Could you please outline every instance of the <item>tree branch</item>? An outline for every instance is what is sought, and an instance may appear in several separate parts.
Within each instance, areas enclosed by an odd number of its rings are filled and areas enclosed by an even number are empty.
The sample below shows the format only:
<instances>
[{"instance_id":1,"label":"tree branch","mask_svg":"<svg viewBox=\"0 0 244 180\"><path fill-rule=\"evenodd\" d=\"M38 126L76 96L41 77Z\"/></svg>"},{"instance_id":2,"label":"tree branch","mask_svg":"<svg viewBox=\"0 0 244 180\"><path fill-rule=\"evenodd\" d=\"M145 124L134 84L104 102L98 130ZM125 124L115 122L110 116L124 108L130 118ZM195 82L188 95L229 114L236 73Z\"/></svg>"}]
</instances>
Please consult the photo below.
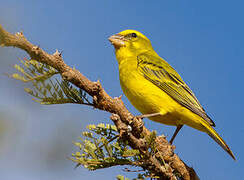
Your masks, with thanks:
<instances>
[{"instance_id":1,"label":"tree branch","mask_svg":"<svg viewBox=\"0 0 244 180\"><path fill-rule=\"evenodd\" d=\"M0 24L0 46L5 47L9 46L19 48L27 52L31 58L40 62L51 66L57 70L61 74L62 78L70 82L88 93L93 99L94 107L108 112L112 113L111 119L115 124L120 134L120 138L127 140L132 148L137 149L146 157L145 168L153 172L162 179L177 180L175 173L180 174L180 177L185 180L195 180L199 179L193 168L186 165L174 152L175 147L168 143L164 136L160 136L156 137L156 142L157 154L152 154L148 151L148 147L145 141L142 137L149 135L150 131L144 126L142 120L133 116L126 108L120 98L113 98L108 95L102 87L99 81L95 82L91 81L78 71L65 64L61 54L57 51L53 54L49 54L39 47L32 44L25 38L22 32L14 34L8 33ZM160 164L161 160L165 162L167 166Z\"/></svg>"}]
</instances>

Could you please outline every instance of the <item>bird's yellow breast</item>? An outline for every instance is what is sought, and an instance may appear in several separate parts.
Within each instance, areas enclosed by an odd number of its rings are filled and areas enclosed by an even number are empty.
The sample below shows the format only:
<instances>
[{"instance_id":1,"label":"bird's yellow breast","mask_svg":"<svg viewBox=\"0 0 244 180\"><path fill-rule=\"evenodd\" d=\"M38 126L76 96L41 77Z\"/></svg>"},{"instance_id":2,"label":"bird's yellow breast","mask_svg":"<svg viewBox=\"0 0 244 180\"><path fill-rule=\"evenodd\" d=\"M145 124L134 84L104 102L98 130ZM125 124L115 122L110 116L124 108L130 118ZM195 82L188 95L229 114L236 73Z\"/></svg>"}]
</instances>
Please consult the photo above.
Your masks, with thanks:
<instances>
[{"instance_id":1,"label":"bird's yellow breast","mask_svg":"<svg viewBox=\"0 0 244 180\"><path fill-rule=\"evenodd\" d=\"M169 125L177 126L179 118L177 118L178 114L177 112L182 111L182 107L163 91L146 79L138 72L136 63L132 63L125 60L120 63L119 65L120 81L122 89L124 93L130 101L134 107L135 107L143 114L148 114L161 112L162 116L158 116L150 118L152 120Z\"/></svg>"},{"instance_id":2,"label":"bird's yellow breast","mask_svg":"<svg viewBox=\"0 0 244 180\"><path fill-rule=\"evenodd\" d=\"M137 64L135 60L133 64L133 62L129 60L122 60L119 64L120 83L123 91L126 96L132 104L138 110L143 114L161 113L161 116L150 117L151 120L164 124L176 126L186 124L196 129L203 131L203 128L200 122L201 118L200 117L181 105L173 99L166 93L145 78L137 69Z\"/></svg>"}]
</instances>

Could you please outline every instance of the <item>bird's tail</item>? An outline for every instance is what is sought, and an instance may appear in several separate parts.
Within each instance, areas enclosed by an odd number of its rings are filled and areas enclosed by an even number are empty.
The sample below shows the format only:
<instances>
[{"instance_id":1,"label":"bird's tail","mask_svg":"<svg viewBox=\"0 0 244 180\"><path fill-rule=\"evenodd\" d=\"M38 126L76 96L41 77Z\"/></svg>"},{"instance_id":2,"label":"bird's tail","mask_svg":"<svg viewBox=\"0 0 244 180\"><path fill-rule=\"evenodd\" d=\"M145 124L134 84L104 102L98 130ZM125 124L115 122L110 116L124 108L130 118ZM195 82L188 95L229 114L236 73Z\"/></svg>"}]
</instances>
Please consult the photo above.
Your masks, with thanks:
<instances>
[{"instance_id":1,"label":"bird's tail","mask_svg":"<svg viewBox=\"0 0 244 180\"><path fill-rule=\"evenodd\" d=\"M208 124L206 123L208 122L202 122L202 124L206 129L206 133L216 142L231 156L235 161L236 159L234 155L228 146L225 142L215 130Z\"/></svg>"}]
</instances>

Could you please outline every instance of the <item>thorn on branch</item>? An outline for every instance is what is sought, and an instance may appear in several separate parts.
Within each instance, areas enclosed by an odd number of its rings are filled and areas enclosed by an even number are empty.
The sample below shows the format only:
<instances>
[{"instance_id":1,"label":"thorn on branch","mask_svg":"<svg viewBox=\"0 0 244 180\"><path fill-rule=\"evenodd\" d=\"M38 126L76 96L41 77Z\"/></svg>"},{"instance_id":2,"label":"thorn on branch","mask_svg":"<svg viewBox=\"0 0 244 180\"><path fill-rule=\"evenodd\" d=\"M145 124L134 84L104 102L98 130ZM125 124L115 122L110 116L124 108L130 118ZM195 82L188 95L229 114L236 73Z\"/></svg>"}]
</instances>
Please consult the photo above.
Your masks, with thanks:
<instances>
[{"instance_id":1,"label":"thorn on branch","mask_svg":"<svg viewBox=\"0 0 244 180\"><path fill-rule=\"evenodd\" d=\"M56 48L55 54L54 52L53 56L58 57L62 57L62 52L59 52Z\"/></svg>"},{"instance_id":2,"label":"thorn on branch","mask_svg":"<svg viewBox=\"0 0 244 180\"><path fill-rule=\"evenodd\" d=\"M94 82L95 86L97 86L97 90L99 91L103 88L102 87L100 80L97 80L97 82Z\"/></svg>"},{"instance_id":3,"label":"thorn on branch","mask_svg":"<svg viewBox=\"0 0 244 180\"><path fill-rule=\"evenodd\" d=\"M123 103L122 98L121 100L122 95L118 97L114 97L114 101L115 99L118 103L123 105Z\"/></svg>"},{"instance_id":4,"label":"thorn on branch","mask_svg":"<svg viewBox=\"0 0 244 180\"><path fill-rule=\"evenodd\" d=\"M21 31L16 33L15 34L16 37L24 38L24 36L23 31Z\"/></svg>"},{"instance_id":5,"label":"thorn on branch","mask_svg":"<svg viewBox=\"0 0 244 180\"><path fill-rule=\"evenodd\" d=\"M132 127L130 125L126 126L128 127L128 131L131 132L132 131Z\"/></svg>"},{"instance_id":6,"label":"thorn on branch","mask_svg":"<svg viewBox=\"0 0 244 180\"><path fill-rule=\"evenodd\" d=\"M123 95L123 94L118 97L121 101Z\"/></svg>"},{"instance_id":7,"label":"thorn on branch","mask_svg":"<svg viewBox=\"0 0 244 180\"><path fill-rule=\"evenodd\" d=\"M98 99L97 96L94 95L93 98L93 104L96 106L98 102L97 103Z\"/></svg>"}]
</instances>

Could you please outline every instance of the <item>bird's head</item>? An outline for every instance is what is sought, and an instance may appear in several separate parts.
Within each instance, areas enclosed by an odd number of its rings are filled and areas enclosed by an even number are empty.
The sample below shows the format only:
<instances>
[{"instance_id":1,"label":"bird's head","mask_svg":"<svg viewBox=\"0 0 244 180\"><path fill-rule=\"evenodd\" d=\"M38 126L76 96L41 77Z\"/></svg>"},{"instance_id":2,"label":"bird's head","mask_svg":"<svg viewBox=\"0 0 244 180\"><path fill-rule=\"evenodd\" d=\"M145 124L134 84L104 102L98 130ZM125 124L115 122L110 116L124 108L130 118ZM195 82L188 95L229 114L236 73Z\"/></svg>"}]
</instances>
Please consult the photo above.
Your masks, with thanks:
<instances>
[{"instance_id":1,"label":"bird's head","mask_svg":"<svg viewBox=\"0 0 244 180\"><path fill-rule=\"evenodd\" d=\"M114 35L113 34L110 38L109 36L109 40L113 45L116 51L116 55L118 54L122 54L125 56L135 55L152 49L151 43L149 39L141 33L135 30L126 30Z\"/></svg>"}]
</instances>

